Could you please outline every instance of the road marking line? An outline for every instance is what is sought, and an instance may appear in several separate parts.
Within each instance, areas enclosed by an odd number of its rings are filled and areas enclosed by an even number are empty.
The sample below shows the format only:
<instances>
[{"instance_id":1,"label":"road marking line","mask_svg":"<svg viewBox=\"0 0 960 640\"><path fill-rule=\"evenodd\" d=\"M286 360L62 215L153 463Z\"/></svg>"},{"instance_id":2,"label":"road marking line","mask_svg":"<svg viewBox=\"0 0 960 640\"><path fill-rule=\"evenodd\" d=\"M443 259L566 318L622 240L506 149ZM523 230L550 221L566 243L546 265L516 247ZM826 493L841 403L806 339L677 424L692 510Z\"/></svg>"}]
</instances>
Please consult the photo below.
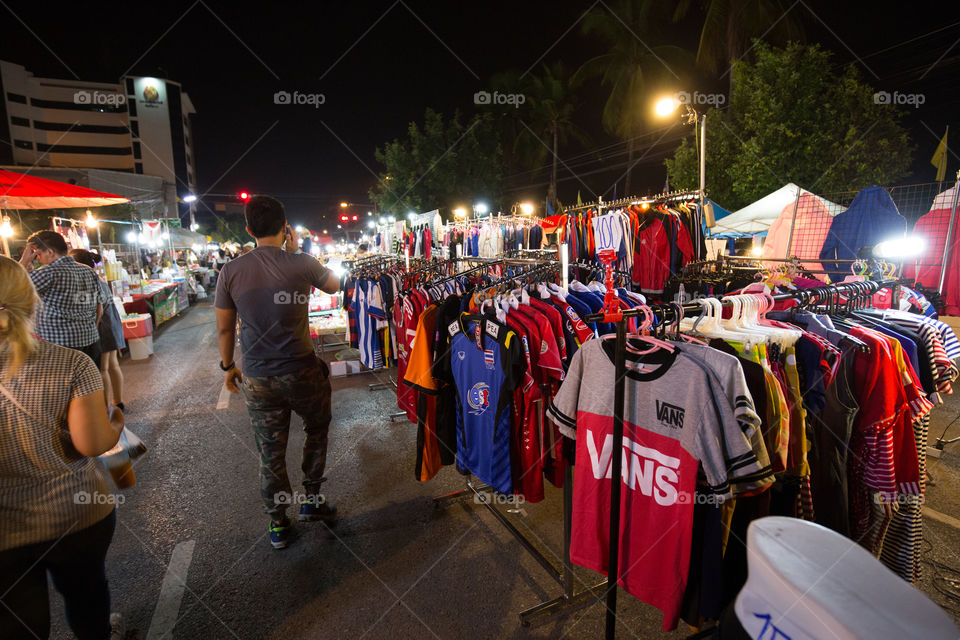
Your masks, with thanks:
<instances>
[{"instance_id":1,"label":"road marking line","mask_svg":"<svg viewBox=\"0 0 960 640\"><path fill-rule=\"evenodd\" d=\"M231 394L225 383L220 391L218 401L216 408L219 410L228 408Z\"/></svg>"},{"instance_id":2,"label":"road marking line","mask_svg":"<svg viewBox=\"0 0 960 640\"><path fill-rule=\"evenodd\" d=\"M924 514L936 520L951 526L960 530L960 520L951 516L941 513L930 508L931 507L924 506L923 510Z\"/></svg>"},{"instance_id":3,"label":"road marking line","mask_svg":"<svg viewBox=\"0 0 960 640\"><path fill-rule=\"evenodd\" d=\"M179 616L179 612L186 585L186 576L191 563L195 545L195 540L189 540L175 545L161 588L160 594L147 635L145 640L158 640L164 637L172 637L172 633Z\"/></svg>"}]
</instances>

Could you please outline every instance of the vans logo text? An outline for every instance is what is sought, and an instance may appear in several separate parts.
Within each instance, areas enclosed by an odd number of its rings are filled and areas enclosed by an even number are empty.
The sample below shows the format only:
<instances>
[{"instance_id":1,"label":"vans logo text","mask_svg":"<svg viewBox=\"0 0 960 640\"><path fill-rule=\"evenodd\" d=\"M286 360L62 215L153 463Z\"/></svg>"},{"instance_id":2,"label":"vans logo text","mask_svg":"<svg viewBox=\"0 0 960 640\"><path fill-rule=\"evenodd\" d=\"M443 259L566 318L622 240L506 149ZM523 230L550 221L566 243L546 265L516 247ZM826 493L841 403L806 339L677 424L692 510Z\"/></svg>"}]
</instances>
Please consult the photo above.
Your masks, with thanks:
<instances>
[{"instance_id":1,"label":"vans logo text","mask_svg":"<svg viewBox=\"0 0 960 640\"><path fill-rule=\"evenodd\" d=\"M683 428L684 414L685 412L683 408L656 400L656 404L657 418L660 423L665 426L681 429Z\"/></svg>"}]
</instances>

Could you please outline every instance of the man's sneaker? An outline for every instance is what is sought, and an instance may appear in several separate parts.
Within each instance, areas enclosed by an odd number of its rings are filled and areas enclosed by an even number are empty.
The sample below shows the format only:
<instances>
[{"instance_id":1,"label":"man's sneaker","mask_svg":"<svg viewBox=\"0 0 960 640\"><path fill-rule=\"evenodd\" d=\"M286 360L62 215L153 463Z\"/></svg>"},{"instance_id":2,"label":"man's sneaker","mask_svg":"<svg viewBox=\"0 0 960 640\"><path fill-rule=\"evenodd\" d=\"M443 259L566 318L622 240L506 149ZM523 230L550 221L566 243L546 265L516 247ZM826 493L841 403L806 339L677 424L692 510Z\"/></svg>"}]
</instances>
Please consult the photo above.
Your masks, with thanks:
<instances>
[{"instance_id":1,"label":"man's sneaker","mask_svg":"<svg viewBox=\"0 0 960 640\"><path fill-rule=\"evenodd\" d=\"M125 623L121 614L116 612L110 614L109 618L110 628L111 626L110 640L124 640L126 633Z\"/></svg>"},{"instance_id":2,"label":"man's sneaker","mask_svg":"<svg viewBox=\"0 0 960 640\"><path fill-rule=\"evenodd\" d=\"M314 500L305 502L301 506L298 516L298 520L302 522L322 520L331 520L335 518L336 514L336 508L325 501Z\"/></svg>"},{"instance_id":3,"label":"man's sneaker","mask_svg":"<svg viewBox=\"0 0 960 640\"><path fill-rule=\"evenodd\" d=\"M274 549L281 549L287 547L291 529L290 522L286 519L279 523L271 520L269 527L269 531L271 544Z\"/></svg>"}]
</instances>

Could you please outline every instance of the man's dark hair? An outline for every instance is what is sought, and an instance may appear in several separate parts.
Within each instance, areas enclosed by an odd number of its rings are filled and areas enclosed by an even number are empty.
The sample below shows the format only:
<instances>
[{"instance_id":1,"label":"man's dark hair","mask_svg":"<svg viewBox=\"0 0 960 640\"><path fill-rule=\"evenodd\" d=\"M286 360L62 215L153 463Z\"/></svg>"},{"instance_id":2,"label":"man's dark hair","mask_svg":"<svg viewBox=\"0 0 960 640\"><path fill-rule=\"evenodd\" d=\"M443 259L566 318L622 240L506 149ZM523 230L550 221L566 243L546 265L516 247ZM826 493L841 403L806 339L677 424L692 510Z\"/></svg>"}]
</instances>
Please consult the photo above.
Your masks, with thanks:
<instances>
[{"instance_id":1,"label":"man's dark hair","mask_svg":"<svg viewBox=\"0 0 960 640\"><path fill-rule=\"evenodd\" d=\"M35 232L28 237L26 241L27 245L33 245L43 250L51 249L58 255L62 256L67 254L68 248L65 240L60 234L54 231L46 230Z\"/></svg>"},{"instance_id":2,"label":"man's dark hair","mask_svg":"<svg viewBox=\"0 0 960 640\"><path fill-rule=\"evenodd\" d=\"M272 197L264 195L257 195L250 198L245 206L244 211L247 226L254 237L259 238L277 235L283 229L286 222L284 207L281 202Z\"/></svg>"},{"instance_id":3,"label":"man's dark hair","mask_svg":"<svg viewBox=\"0 0 960 640\"><path fill-rule=\"evenodd\" d=\"M71 249L68 254L77 262L85 265L95 270L97 264L101 263L102 259L99 254L83 249Z\"/></svg>"}]
</instances>

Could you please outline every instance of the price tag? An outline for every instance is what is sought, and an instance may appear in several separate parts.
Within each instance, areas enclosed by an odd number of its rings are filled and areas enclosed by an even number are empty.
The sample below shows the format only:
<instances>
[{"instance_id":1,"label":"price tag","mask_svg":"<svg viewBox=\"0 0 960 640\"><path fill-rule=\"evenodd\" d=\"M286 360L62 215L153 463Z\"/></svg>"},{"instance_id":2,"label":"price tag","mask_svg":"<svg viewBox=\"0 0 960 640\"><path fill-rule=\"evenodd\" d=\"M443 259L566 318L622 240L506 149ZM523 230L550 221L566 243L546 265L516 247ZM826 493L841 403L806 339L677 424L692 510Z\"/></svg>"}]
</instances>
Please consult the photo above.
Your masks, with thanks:
<instances>
[{"instance_id":1,"label":"price tag","mask_svg":"<svg viewBox=\"0 0 960 640\"><path fill-rule=\"evenodd\" d=\"M617 213L612 213L594 217L592 220L597 253L604 250L618 251L620 247L622 239L622 227Z\"/></svg>"}]
</instances>

